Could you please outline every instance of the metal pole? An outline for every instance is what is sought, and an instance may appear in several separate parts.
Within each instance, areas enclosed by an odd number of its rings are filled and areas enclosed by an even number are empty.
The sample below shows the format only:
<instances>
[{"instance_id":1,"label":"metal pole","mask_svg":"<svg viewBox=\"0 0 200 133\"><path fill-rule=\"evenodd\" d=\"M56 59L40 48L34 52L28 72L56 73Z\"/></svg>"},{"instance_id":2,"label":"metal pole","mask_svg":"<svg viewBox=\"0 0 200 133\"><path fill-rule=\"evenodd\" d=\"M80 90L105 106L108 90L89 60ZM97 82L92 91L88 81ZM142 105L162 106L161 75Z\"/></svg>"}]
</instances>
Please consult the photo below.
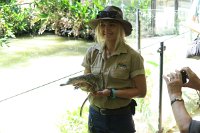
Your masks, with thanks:
<instances>
[{"instance_id":1,"label":"metal pole","mask_svg":"<svg viewBox=\"0 0 200 133\"><path fill-rule=\"evenodd\" d=\"M175 11L174 22L175 32L178 36L179 33L179 29L178 31L179 27L178 16L178 11L179 1L177 0L175 0Z\"/></svg>"},{"instance_id":2,"label":"metal pole","mask_svg":"<svg viewBox=\"0 0 200 133\"><path fill-rule=\"evenodd\" d=\"M141 53L140 47L141 49L140 44L140 11L141 10L137 9L136 16L136 43L138 47L139 48L137 48L140 53Z\"/></svg>"},{"instance_id":3,"label":"metal pole","mask_svg":"<svg viewBox=\"0 0 200 133\"><path fill-rule=\"evenodd\" d=\"M155 35L156 33L155 29L156 30L155 28L156 26L155 27L156 23L156 0L152 0L151 3L151 22L152 34Z\"/></svg>"},{"instance_id":4,"label":"metal pole","mask_svg":"<svg viewBox=\"0 0 200 133\"><path fill-rule=\"evenodd\" d=\"M159 111L158 126L158 132L156 133L163 133L162 122L162 86L163 82L162 84L163 79L162 81L163 69L163 53L165 49L164 43L162 41L160 44L160 47L158 51L160 54L160 76L159 89L160 87L159 94Z\"/></svg>"}]
</instances>

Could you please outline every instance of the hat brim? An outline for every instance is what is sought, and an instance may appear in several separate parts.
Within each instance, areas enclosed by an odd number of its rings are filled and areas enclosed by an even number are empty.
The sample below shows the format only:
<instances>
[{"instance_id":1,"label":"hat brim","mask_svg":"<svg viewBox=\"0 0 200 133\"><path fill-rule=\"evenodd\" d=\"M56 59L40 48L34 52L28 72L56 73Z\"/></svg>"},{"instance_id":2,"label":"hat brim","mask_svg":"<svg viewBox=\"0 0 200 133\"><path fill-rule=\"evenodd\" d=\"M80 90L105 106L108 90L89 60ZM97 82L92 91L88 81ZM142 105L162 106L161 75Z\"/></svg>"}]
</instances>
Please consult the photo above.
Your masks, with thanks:
<instances>
[{"instance_id":1,"label":"hat brim","mask_svg":"<svg viewBox=\"0 0 200 133\"><path fill-rule=\"evenodd\" d=\"M93 29L95 29L98 24L101 20L113 20L117 21L121 23L123 27L125 32L125 36L129 36L130 35L132 31L132 27L131 23L125 20L120 19L108 18L104 17L106 18L94 19L88 22L88 25Z\"/></svg>"}]
</instances>

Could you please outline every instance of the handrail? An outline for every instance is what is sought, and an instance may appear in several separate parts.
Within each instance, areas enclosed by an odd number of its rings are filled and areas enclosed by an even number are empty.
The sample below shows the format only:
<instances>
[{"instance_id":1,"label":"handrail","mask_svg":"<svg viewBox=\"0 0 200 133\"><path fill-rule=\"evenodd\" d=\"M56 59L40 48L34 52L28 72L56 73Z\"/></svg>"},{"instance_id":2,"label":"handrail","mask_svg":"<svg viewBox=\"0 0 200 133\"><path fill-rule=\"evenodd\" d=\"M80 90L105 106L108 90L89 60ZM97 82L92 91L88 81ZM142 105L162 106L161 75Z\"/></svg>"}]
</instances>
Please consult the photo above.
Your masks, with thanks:
<instances>
[{"instance_id":1,"label":"handrail","mask_svg":"<svg viewBox=\"0 0 200 133\"><path fill-rule=\"evenodd\" d=\"M58 79L47 83L34 88L28 90L14 95L1 100L0 99L0 103L7 100L11 99L18 96L32 91L45 86L58 81L65 78L72 76L78 73L83 72L83 70L80 71L75 73L74 73ZM144 49L152 46L161 42L164 42L171 39L179 36L189 32L188 30L187 32L185 32L181 34L171 37L162 41L156 42L140 49L138 50L140 51Z\"/></svg>"},{"instance_id":2,"label":"handrail","mask_svg":"<svg viewBox=\"0 0 200 133\"><path fill-rule=\"evenodd\" d=\"M155 45L161 43L159 42L164 42L177 37L190 32L190 30L187 31L182 33L178 35L173 36L161 41L155 42L147 46L143 47L137 50L140 52L142 51L142 50Z\"/></svg>"}]
</instances>

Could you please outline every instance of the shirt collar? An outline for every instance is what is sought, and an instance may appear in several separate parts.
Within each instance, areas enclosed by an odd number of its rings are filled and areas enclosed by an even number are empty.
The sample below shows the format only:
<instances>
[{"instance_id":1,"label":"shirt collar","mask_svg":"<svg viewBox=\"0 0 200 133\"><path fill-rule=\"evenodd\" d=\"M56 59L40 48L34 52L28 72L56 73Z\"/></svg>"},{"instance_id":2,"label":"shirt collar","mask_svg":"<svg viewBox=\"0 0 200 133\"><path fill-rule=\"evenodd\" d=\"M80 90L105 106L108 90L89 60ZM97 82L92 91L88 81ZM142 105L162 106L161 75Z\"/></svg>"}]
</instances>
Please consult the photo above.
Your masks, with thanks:
<instances>
[{"instance_id":1,"label":"shirt collar","mask_svg":"<svg viewBox=\"0 0 200 133\"><path fill-rule=\"evenodd\" d=\"M119 46L116 47L116 51L112 54L114 55L118 55L122 53L127 53L128 52L125 46L126 44L125 43L121 43L117 45Z\"/></svg>"},{"instance_id":2,"label":"shirt collar","mask_svg":"<svg viewBox=\"0 0 200 133\"><path fill-rule=\"evenodd\" d=\"M118 46L116 47L116 51L112 54L114 55L118 55L122 53L127 53L128 52L125 46L127 44L123 43L122 43L118 44ZM99 53L103 53L105 48L105 46L103 46L103 47L97 44L95 47L95 48L99 50Z\"/></svg>"},{"instance_id":3,"label":"shirt collar","mask_svg":"<svg viewBox=\"0 0 200 133\"><path fill-rule=\"evenodd\" d=\"M103 47L98 44L96 44L95 47L95 49L99 50L99 53L102 53L103 51Z\"/></svg>"}]
</instances>

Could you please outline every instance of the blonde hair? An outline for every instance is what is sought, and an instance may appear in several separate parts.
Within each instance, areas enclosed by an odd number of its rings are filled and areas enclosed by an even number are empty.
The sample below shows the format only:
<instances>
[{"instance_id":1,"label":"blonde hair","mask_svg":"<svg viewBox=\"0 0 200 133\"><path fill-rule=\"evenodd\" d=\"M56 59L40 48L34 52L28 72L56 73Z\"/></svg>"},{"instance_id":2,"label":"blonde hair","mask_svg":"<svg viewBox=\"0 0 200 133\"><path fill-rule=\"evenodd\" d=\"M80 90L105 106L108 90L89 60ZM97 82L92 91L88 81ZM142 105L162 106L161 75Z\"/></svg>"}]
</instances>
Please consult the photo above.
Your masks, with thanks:
<instances>
[{"instance_id":1,"label":"blonde hair","mask_svg":"<svg viewBox=\"0 0 200 133\"><path fill-rule=\"evenodd\" d=\"M102 22L99 22L95 29L95 41L102 46L105 46L105 39L101 32L102 32L100 27L100 23ZM118 33L115 47L117 47L118 44L125 43L125 32L123 26L122 27L121 23L118 22L118 30L119 32Z\"/></svg>"}]
</instances>

